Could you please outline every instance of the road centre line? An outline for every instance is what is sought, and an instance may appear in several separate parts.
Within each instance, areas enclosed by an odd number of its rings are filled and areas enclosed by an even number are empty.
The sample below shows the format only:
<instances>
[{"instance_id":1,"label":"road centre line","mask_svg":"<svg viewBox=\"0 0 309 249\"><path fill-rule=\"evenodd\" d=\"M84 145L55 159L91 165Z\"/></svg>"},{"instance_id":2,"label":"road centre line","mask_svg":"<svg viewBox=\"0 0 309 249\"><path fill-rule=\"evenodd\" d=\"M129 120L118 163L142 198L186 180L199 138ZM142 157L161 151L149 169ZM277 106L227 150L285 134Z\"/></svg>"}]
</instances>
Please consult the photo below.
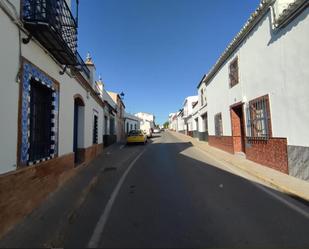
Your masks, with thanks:
<instances>
[{"instance_id":1,"label":"road centre line","mask_svg":"<svg viewBox=\"0 0 309 249\"><path fill-rule=\"evenodd\" d=\"M110 214L112 207L121 188L124 182L126 177L134 165L137 161L142 155L145 152L146 148L144 150L139 153L135 159L131 162L129 166L124 173L117 184L117 185L112 193L110 198L103 212L100 217L99 221L98 221L91 237L88 243L87 247L89 248L93 248L98 247L98 245L106 223Z\"/></svg>"}]
</instances>

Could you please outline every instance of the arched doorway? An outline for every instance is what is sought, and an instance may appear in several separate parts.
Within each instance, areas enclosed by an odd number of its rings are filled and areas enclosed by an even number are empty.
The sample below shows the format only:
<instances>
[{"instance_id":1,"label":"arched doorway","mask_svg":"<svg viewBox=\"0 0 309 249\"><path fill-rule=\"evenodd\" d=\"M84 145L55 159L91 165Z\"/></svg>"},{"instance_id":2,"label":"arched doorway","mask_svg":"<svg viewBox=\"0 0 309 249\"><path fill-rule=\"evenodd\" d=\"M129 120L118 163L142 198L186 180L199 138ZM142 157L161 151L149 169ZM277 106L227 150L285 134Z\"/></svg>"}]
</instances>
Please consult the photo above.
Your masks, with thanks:
<instances>
[{"instance_id":1,"label":"arched doorway","mask_svg":"<svg viewBox=\"0 0 309 249\"><path fill-rule=\"evenodd\" d=\"M78 94L74 96L74 115L73 144L74 160L75 164L79 164L83 162L84 160L84 150L83 152L84 145L84 109L85 105L82 97Z\"/></svg>"}]
</instances>

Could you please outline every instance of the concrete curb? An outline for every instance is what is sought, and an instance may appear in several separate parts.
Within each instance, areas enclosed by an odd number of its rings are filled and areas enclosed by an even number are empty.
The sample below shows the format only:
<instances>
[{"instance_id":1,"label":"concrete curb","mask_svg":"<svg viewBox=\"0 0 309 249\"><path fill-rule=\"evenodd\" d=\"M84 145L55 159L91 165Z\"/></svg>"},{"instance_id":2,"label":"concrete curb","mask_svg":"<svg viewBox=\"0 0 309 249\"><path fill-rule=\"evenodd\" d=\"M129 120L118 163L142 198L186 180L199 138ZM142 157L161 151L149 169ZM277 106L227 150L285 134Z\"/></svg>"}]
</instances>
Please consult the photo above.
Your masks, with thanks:
<instances>
[{"instance_id":1,"label":"concrete curb","mask_svg":"<svg viewBox=\"0 0 309 249\"><path fill-rule=\"evenodd\" d=\"M243 168L240 164L236 164L231 160L227 160L223 158L219 158L210 151L204 149L201 143L203 142L196 141L192 138L186 135L177 133L175 132L171 132L172 135L175 135L180 138L182 137L185 139L190 141L193 146L197 147L218 161L222 162L227 163L233 167L235 167L240 170L268 184L278 190L289 195L296 196L301 198L307 201L309 201L309 197L307 194L277 182L277 181L272 178L260 173L253 170L249 170L248 168L244 167ZM293 177L288 175L284 177ZM260 165L264 168L266 166ZM210 147L214 150L215 148Z\"/></svg>"}]
</instances>

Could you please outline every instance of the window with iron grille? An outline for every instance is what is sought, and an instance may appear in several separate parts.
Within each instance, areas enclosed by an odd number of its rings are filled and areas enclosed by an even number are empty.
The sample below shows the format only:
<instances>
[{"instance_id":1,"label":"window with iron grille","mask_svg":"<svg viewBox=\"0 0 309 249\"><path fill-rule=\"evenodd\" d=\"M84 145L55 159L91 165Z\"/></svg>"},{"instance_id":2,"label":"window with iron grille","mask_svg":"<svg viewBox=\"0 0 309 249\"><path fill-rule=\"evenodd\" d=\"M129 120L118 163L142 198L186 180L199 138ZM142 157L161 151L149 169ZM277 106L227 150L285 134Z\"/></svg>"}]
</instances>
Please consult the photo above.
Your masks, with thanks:
<instances>
[{"instance_id":1,"label":"window with iron grille","mask_svg":"<svg viewBox=\"0 0 309 249\"><path fill-rule=\"evenodd\" d=\"M98 142L98 116L96 115L94 115L93 130L93 144L97 144Z\"/></svg>"},{"instance_id":2,"label":"window with iron grille","mask_svg":"<svg viewBox=\"0 0 309 249\"><path fill-rule=\"evenodd\" d=\"M214 118L215 122L215 135L218 136L222 136L223 134L222 118L222 114L221 113L217 113L219 114L216 114Z\"/></svg>"},{"instance_id":3,"label":"window with iron grille","mask_svg":"<svg viewBox=\"0 0 309 249\"><path fill-rule=\"evenodd\" d=\"M249 102L249 105L247 109L247 132L249 139L267 139L272 136L271 127L271 119L270 114L269 99L268 95L261 97L253 100Z\"/></svg>"},{"instance_id":4,"label":"window with iron grille","mask_svg":"<svg viewBox=\"0 0 309 249\"><path fill-rule=\"evenodd\" d=\"M52 138L51 140L52 132L52 90L45 86L34 80L31 80L30 103L30 135L29 139L30 143L29 154L29 161L34 161L42 159L50 156L51 152Z\"/></svg>"},{"instance_id":5,"label":"window with iron grille","mask_svg":"<svg viewBox=\"0 0 309 249\"><path fill-rule=\"evenodd\" d=\"M229 65L229 73L230 87L232 87L239 83L239 74L238 61L238 57L236 57Z\"/></svg>"}]
</instances>

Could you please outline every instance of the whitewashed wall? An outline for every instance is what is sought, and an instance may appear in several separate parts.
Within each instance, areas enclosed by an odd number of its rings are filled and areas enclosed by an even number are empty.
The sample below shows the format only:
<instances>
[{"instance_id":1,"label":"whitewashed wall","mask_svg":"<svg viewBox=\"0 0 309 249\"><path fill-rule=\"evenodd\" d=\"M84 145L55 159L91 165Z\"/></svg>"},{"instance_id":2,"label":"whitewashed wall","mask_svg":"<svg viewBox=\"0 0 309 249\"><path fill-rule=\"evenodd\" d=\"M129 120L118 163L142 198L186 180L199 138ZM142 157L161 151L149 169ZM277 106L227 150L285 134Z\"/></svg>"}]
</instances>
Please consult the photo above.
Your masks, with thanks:
<instances>
[{"instance_id":1,"label":"whitewashed wall","mask_svg":"<svg viewBox=\"0 0 309 249\"><path fill-rule=\"evenodd\" d=\"M85 106L84 141L84 147L86 148L92 145L92 135L94 109L98 112L98 143L102 143L103 119L103 111L100 105L89 94L87 99L87 91L73 78L66 74L62 75L59 74L60 67L34 42L29 42L31 43L22 46L23 56L48 74L60 83L59 115L59 156L67 154L73 151L74 105L74 94L80 94L85 102Z\"/></svg>"},{"instance_id":2,"label":"whitewashed wall","mask_svg":"<svg viewBox=\"0 0 309 249\"><path fill-rule=\"evenodd\" d=\"M203 83L199 86L198 91L198 109L200 109L207 105L207 100L206 89L206 85ZM202 89L203 91L203 96L202 96L201 92L202 94Z\"/></svg>"},{"instance_id":3,"label":"whitewashed wall","mask_svg":"<svg viewBox=\"0 0 309 249\"><path fill-rule=\"evenodd\" d=\"M139 130L140 128L140 122L136 120L126 119L125 122L125 133L127 133L131 131L132 130L135 130L135 124L136 126L136 130ZM128 131L127 129L127 124L129 129ZM131 130L131 125L132 125L132 129Z\"/></svg>"},{"instance_id":4,"label":"whitewashed wall","mask_svg":"<svg viewBox=\"0 0 309 249\"><path fill-rule=\"evenodd\" d=\"M229 106L240 101L247 101L269 93L270 100L273 137L287 137L289 145L309 146L309 128L308 130L309 116L308 108L309 104L308 94L309 90L308 80L309 76L309 47L308 43L309 37L309 28L308 7L304 12L283 29L276 33L271 30L270 19L271 12L268 12L248 37L229 59L226 63L211 81L207 88L209 129L210 135L214 135L214 115L219 112L222 112L223 126L223 135L231 135L231 124L230 119ZM240 83L232 88L229 88L228 69L228 64L236 55L239 57L239 61Z\"/></svg>"},{"instance_id":5,"label":"whitewashed wall","mask_svg":"<svg viewBox=\"0 0 309 249\"><path fill-rule=\"evenodd\" d=\"M184 116L187 116L192 114L193 110L192 103L198 101L198 96L190 96L186 98L183 105L184 112Z\"/></svg>"},{"instance_id":6,"label":"whitewashed wall","mask_svg":"<svg viewBox=\"0 0 309 249\"><path fill-rule=\"evenodd\" d=\"M184 131L185 129L184 119L182 117L178 116L177 119L177 131Z\"/></svg>"},{"instance_id":7,"label":"whitewashed wall","mask_svg":"<svg viewBox=\"0 0 309 249\"><path fill-rule=\"evenodd\" d=\"M0 8L0 34L1 32L0 53L1 57L0 64L0 134L0 173L2 173L16 169L17 141L18 109L19 87L19 83L16 82L16 78L18 71L19 54L18 49L19 45L18 31L16 27Z\"/></svg>"},{"instance_id":8,"label":"whitewashed wall","mask_svg":"<svg viewBox=\"0 0 309 249\"><path fill-rule=\"evenodd\" d=\"M223 133L226 137L231 135L230 115L229 110L230 103L229 99L233 96L229 90L228 73L228 69L225 65L217 74L215 78L214 77L207 87L208 111L208 119L209 135L215 135L214 120L214 116L218 113L222 112ZM240 84L235 87L239 88ZM235 91L236 88L232 89Z\"/></svg>"},{"instance_id":9,"label":"whitewashed wall","mask_svg":"<svg viewBox=\"0 0 309 249\"><path fill-rule=\"evenodd\" d=\"M0 51L1 56L0 65L0 113L1 117L0 142L0 173L7 172L16 169L17 144L18 122L18 110L19 88L20 84L16 82L16 79L19 66L19 44L18 29L0 8L0 32L5 35L1 36ZM85 105L84 111L85 115L84 122L84 137L78 140L79 147L88 147L92 145L93 117L93 110L98 111L98 143L102 143L103 125L103 109L91 96L87 99L87 91L73 78L66 74L60 76L59 72L61 69L37 43L32 40L27 44L21 43L21 55L60 83L59 116L59 137L58 148L59 156L73 152L73 138L74 102L73 95L80 94L83 98ZM19 10L19 1L11 1L16 4L17 10ZM26 36L21 32L22 38Z\"/></svg>"}]
</instances>

